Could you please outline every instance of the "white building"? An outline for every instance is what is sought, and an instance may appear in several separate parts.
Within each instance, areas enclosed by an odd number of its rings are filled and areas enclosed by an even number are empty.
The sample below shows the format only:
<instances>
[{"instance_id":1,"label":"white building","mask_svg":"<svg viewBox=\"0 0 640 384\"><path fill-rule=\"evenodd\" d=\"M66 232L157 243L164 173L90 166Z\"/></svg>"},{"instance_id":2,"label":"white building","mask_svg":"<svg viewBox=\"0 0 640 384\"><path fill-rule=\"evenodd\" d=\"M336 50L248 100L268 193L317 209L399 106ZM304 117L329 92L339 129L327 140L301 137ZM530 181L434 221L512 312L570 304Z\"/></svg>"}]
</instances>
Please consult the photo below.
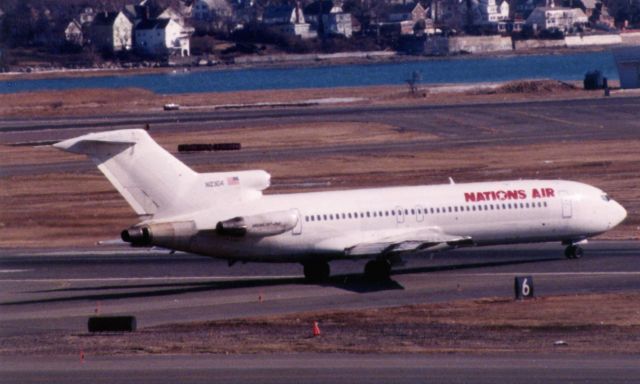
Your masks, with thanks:
<instances>
[{"instance_id":1,"label":"white building","mask_svg":"<svg viewBox=\"0 0 640 384\"><path fill-rule=\"evenodd\" d=\"M583 26L588 23L588 18L581 9L574 8L552 7L536 7L526 20L526 24L534 27L534 29L543 30L557 30L565 32L577 27Z\"/></svg>"},{"instance_id":2,"label":"white building","mask_svg":"<svg viewBox=\"0 0 640 384\"><path fill-rule=\"evenodd\" d=\"M68 24L64 31L65 39L68 43L80 46L82 46L84 41L83 36L82 25L78 21L74 19Z\"/></svg>"},{"instance_id":3,"label":"white building","mask_svg":"<svg viewBox=\"0 0 640 384\"><path fill-rule=\"evenodd\" d=\"M173 19L154 19L152 20L144 20L138 23L136 27L135 34L136 50L142 54L158 56L173 55L186 56L190 56L190 39L191 31L186 30Z\"/></svg>"},{"instance_id":4,"label":"white building","mask_svg":"<svg viewBox=\"0 0 640 384\"><path fill-rule=\"evenodd\" d=\"M130 50L132 47L132 35L133 23L121 12L101 12L96 14L94 21L91 28L92 42L97 48L114 52L125 50Z\"/></svg>"},{"instance_id":5,"label":"white building","mask_svg":"<svg viewBox=\"0 0 640 384\"><path fill-rule=\"evenodd\" d=\"M499 7L495 0L480 0L477 6L479 16L476 20L476 24L499 23L497 22L505 21L509 19L510 6L506 0L501 2Z\"/></svg>"},{"instance_id":6,"label":"white building","mask_svg":"<svg viewBox=\"0 0 640 384\"><path fill-rule=\"evenodd\" d=\"M327 35L342 35L346 37L351 37L353 33L353 25L352 18L350 13L345 13L340 3L332 0L317 0L304 8L304 14L305 20L309 23L320 33Z\"/></svg>"},{"instance_id":7,"label":"white building","mask_svg":"<svg viewBox=\"0 0 640 384\"><path fill-rule=\"evenodd\" d=\"M298 36L304 39L309 38L317 37L317 33L311 29L311 25L305 21L303 10L297 6L283 5L285 6L272 6L267 8L264 12L262 22L272 29L284 34Z\"/></svg>"}]
</instances>

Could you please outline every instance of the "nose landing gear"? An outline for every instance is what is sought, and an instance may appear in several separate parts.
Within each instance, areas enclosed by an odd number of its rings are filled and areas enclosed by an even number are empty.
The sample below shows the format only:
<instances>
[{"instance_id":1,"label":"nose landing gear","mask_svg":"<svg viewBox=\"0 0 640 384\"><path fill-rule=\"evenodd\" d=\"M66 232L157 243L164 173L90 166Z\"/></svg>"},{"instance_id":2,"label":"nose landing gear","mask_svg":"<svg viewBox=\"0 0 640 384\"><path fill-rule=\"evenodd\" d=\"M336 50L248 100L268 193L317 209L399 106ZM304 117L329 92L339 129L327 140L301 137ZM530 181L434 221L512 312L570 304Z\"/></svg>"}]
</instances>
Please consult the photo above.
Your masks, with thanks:
<instances>
[{"instance_id":1,"label":"nose landing gear","mask_svg":"<svg viewBox=\"0 0 640 384\"><path fill-rule=\"evenodd\" d=\"M580 246L571 244L573 245L571 245L567 246L565 250L565 256L569 259L578 259L582 257L583 255L583 250Z\"/></svg>"}]
</instances>

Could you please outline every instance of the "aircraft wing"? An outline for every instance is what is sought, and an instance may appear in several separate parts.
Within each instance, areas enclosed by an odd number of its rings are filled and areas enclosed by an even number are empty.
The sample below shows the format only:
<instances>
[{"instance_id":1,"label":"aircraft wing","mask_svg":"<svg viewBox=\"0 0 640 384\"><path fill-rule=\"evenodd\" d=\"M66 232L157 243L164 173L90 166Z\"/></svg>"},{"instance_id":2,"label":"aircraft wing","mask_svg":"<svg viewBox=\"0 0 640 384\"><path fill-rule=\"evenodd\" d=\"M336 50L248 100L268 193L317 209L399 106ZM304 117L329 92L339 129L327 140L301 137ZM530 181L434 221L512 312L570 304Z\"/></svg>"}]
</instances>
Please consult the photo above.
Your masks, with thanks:
<instances>
[{"instance_id":1,"label":"aircraft wing","mask_svg":"<svg viewBox=\"0 0 640 384\"><path fill-rule=\"evenodd\" d=\"M422 251L437 251L464 246L469 246L473 245L473 240L467 236L451 235L442 232L437 228L409 229L391 235L379 233L379 239L372 239L370 233L367 240L345 247L344 252L348 256L385 255Z\"/></svg>"}]
</instances>

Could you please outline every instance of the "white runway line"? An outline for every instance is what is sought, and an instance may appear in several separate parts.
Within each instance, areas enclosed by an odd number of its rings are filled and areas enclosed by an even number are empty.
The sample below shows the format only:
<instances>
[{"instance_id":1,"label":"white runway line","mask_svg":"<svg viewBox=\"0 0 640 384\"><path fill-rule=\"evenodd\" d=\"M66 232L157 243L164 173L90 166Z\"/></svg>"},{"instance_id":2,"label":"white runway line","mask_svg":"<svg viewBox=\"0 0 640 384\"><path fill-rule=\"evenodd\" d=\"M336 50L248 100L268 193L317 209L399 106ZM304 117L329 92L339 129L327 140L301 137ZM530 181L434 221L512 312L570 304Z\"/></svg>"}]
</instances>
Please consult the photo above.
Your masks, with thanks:
<instances>
[{"instance_id":1,"label":"white runway line","mask_svg":"<svg viewBox=\"0 0 640 384\"><path fill-rule=\"evenodd\" d=\"M4 279L0 279L0 282L78 282L108 282L149 281L211 281L213 282L218 281L222 282L227 281L252 280L257 279L289 279L302 278L302 275L273 275L263 276L257 275L255 276L220 276L210 277L206 276L164 277L131 277L91 278L73 278L69 279L65 278L50 278Z\"/></svg>"},{"instance_id":2,"label":"white runway line","mask_svg":"<svg viewBox=\"0 0 640 384\"><path fill-rule=\"evenodd\" d=\"M510 276L521 275L544 276L640 276L640 271L629 271L607 272L519 272L515 271L513 272L487 273L454 274L452 275L459 276Z\"/></svg>"},{"instance_id":3,"label":"white runway line","mask_svg":"<svg viewBox=\"0 0 640 384\"><path fill-rule=\"evenodd\" d=\"M32 269L2 269L0 272L1 273L9 274L10 273L19 273L33 271Z\"/></svg>"}]
</instances>

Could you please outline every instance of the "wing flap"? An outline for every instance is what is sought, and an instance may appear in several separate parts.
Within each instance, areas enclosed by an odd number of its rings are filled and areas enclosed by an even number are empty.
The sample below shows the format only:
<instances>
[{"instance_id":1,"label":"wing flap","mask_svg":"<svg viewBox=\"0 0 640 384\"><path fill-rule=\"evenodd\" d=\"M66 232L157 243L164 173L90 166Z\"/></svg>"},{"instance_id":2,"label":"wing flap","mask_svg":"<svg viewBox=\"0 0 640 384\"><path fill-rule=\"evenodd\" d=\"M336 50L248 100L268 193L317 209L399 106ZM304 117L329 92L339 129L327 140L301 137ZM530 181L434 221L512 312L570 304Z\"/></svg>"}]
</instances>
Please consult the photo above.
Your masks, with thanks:
<instances>
[{"instance_id":1,"label":"wing flap","mask_svg":"<svg viewBox=\"0 0 640 384\"><path fill-rule=\"evenodd\" d=\"M473 245L473 241L471 237L465 236L451 235L443 233L437 228L415 230L411 229L391 236L380 237L379 241L362 242L346 247L344 251L346 256L387 255L428 250L437 251L464 246L469 246Z\"/></svg>"}]
</instances>

